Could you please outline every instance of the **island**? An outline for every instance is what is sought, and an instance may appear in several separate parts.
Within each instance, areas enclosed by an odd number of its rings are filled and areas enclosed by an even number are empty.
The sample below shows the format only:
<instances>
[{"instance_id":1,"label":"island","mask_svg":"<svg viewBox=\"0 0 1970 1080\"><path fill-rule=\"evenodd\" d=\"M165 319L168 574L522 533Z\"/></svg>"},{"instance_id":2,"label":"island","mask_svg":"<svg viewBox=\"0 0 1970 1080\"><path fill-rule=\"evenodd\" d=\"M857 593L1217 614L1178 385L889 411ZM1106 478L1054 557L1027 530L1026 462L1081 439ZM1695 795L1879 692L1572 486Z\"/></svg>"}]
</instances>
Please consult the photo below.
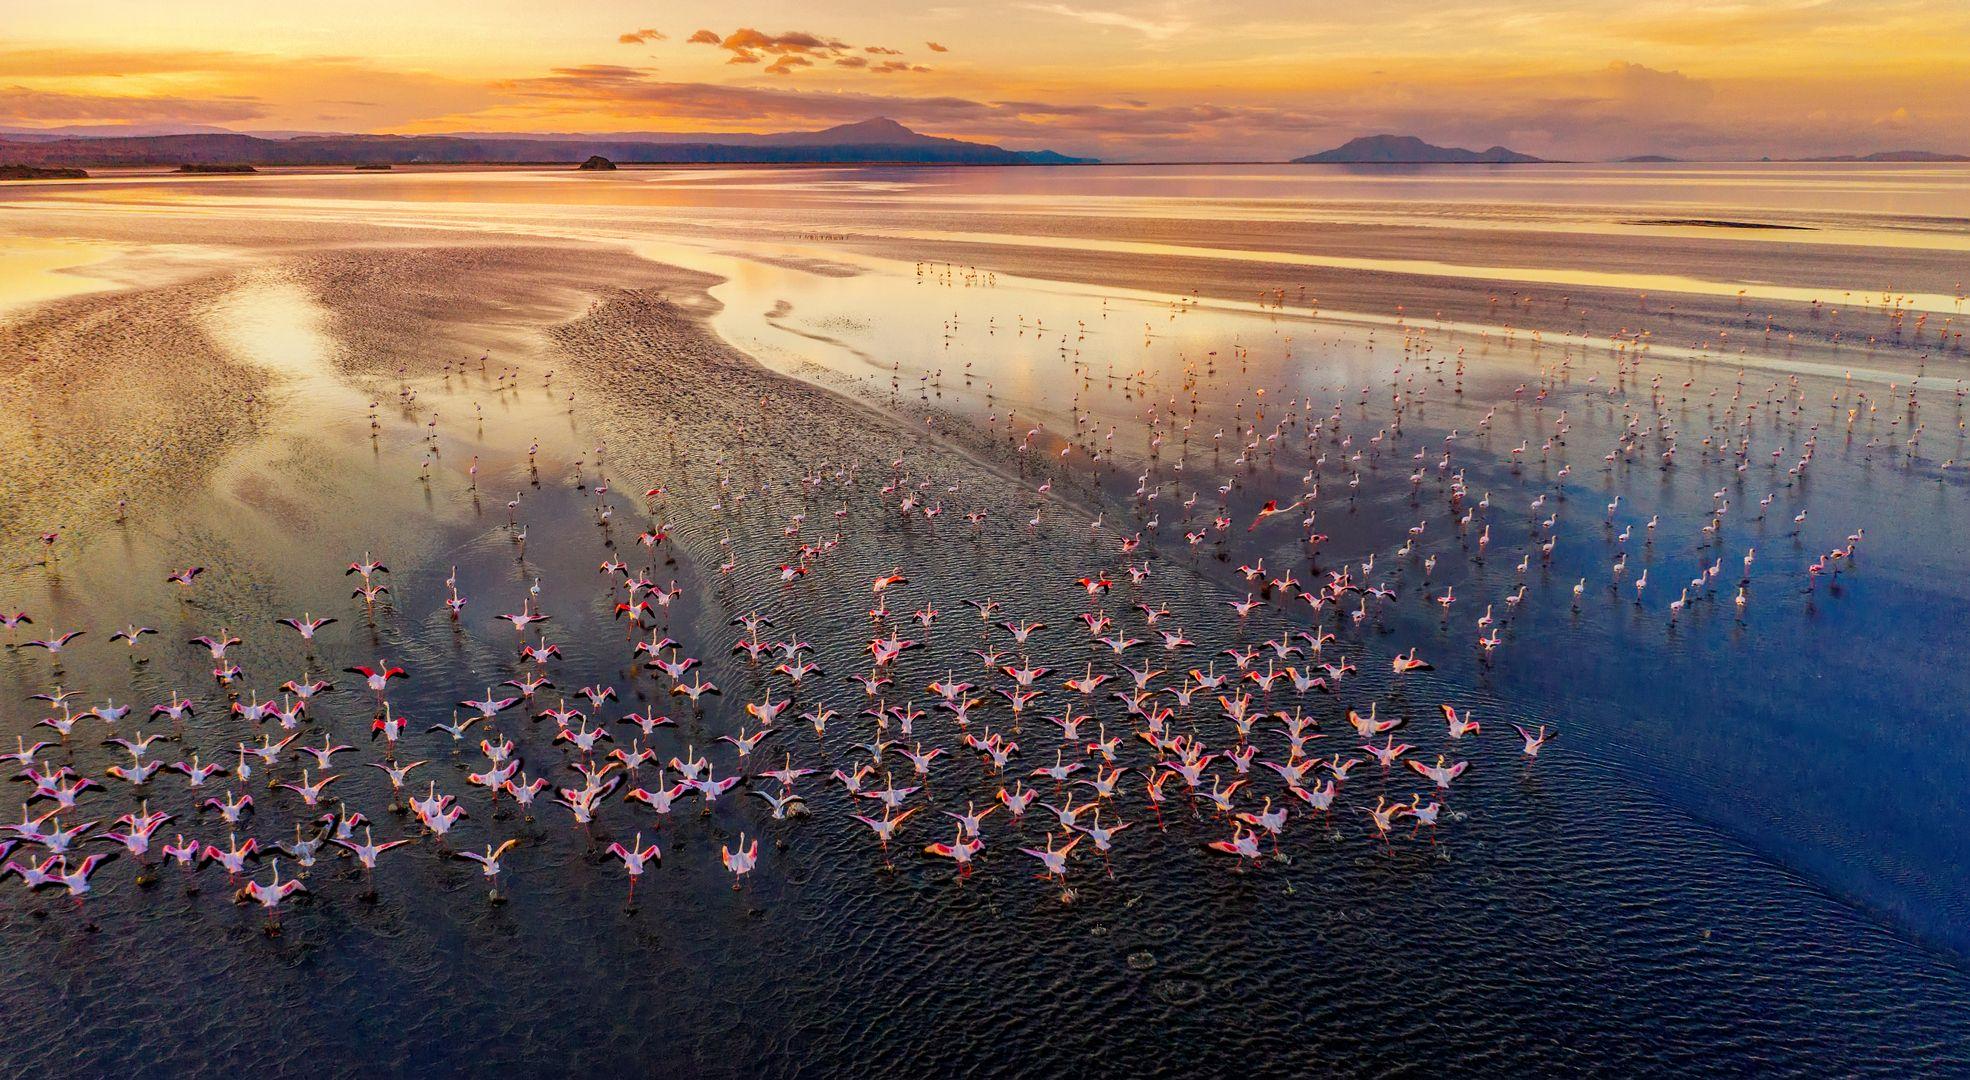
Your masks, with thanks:
<instances>
[{"instance_id":1,"label":"island","mask_svg":"<svg viewBox=\"0 0 1970 1080\"><path fill-rule=\"evenodd\" d=\"M258 172L256 167L250 164L226 164L186 163L179 166L175 171L179 173L194 174L215 174L220 175L249 174Z\"/></svg>"},{"instance_id":2,"label":"island","mask_svg":"<svg viewBox=\"0 0 1970 1080\"><path fill-rule=\"evenodd\" d=\"M1293 159L1290 164L1525 164L1542 163L1543 159L1520 153L1501 146L1494 146L1482 151L1433 145L1413 136L1384 135L1357 137L1339 147Z\"/></svg>"},{"instance_id":3,"label":"island","mask_svg":"<svg viewBox=\"0 0 1970 1080\"><path fill-rule=\"evenodd\" d=\"M617 169L616 163L599 154L590 156L577 167L579 171L612 171Z\"/></svg>"},{"instance_id":4,"label":"island","mask_svg":"<svg viewBox=\"0 0 1970 1080\"><path fill-rule=\"evenodd\" d=\"M81 168L19 165L0 165L0 180L69 179L88 179L88 173Z\"/></svg>"}]
</instances>

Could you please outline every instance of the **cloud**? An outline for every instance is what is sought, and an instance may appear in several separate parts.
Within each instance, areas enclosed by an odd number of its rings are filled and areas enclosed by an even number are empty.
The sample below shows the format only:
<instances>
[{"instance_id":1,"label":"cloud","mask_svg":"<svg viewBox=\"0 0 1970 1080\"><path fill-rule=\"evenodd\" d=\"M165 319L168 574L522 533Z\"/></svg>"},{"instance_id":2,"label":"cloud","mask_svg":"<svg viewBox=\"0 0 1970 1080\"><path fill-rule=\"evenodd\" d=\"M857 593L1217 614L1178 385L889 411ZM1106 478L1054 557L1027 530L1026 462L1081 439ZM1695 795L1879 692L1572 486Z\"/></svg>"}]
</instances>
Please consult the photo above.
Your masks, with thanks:
<instances>
[{"instance_id":1,"label":"cloud","mask_svg":"<svg viewBox=\"0 0 1970 1080\"><path fill-rule=\"evenodd\" d=\"M1608 13L1608 28L1618 35L1660 45L1707 47L1768 39L1776 28L1790 34L1807 33L1855 19L1871 20L1879 16L1879 3L1844 10L1826 0L1761 0L1756 4L1732 3L1701 5L1643 5L1638 11L1622 14Z\"/></svg>"},{"instance_id":2,"label":"cloud","mask_svg":"<svg viewBox=\"0 0 1970 1080\"><path fill-rule=\"evenodd\" d=\"M24 49L0 49L0 70L13 78L128 76L226 72L247 70L263 65L269 59L248 54L192 50L124 50L28 48Z\"/></svg>"},{"instance_id":3,"label":"cloud","mask_svg":"<svg viewBox=\"0 0 1970 1080\"><path fill-rule=\"evenodd\" d=\"M803 67L810 67L820 60L832 60L835 67L881 74L929 71L926 67L895 61L872 64L863 56L902 56L901 50L879 45L854 46L840 39L804 31L794 31L772 34L750 27L744 27L722 37L712 30L699 30L688 39L689 43L711 44L729 53L727 64L761 64L770 56L775 59L762 70L767 74L787 75Z\"/></svg>"},{"instance_id":4,"label":"cloud","mask_svg":"<svg viewBox=\"0 0 1970 1080\"><path fill-rule=\"evenodd\" d=\"M0 68L10 85L0 103L0 117L45 125L69 123L244 123L240 127L302 127L319 118L323 101L349 105L335 114L350 127L377 129L434 115L481 110L495 104L494 92L481 80L382 67L363 57L328 55L284 55L209 50L49 48L0 49ZM351 88L360 88L362 101L352 101Z\"/></svg>"},{"instance_id":5,"label":"cloud","mask_svg":"<svg viewBox=\"0 0 1970 1080\"><path fill-rule=\"evenodd\" d=\"M1030 10L1072 19L1098 27L1123 29L1135 32L1154 42L1163 42L1184 34L1191 29L1192 23L1187 19L1175 15L1159 21L1113 11L1075 8L1065 4L1025 4Z\"/></svg>"},{"instance_id":6,"label":"cloud","mask_svg":"<svg viewBox=\"0 0 1970 1080\"><path fill-rule=\"evenodd\" d=\"M1708 82L1688 76L1679 71L1665 71L1626 61L1614 61L1597 76L1587 76L1588 84L1602 101L1628 108L1645 108L1665 113L1694 111L1710 105L1715 96L1714 87Z\"/></svg>"},{"instance_id":7,"label":"cloud","mask_svg":"<svg viewBox=\"0 0 1970 1080\"><path fill-rule=\"evenodd\" d=\"M658 30L646 28L619 35L618 42L622 44L630 44L651 43L668 40L668 35Z\"/></svg>"},{"instance_id":8,"label":"cloud","mask_svg":"<svg viewBox=\"0 0 1970 1080\"><path fill-rule=\"evenodd\" d=\"M793 31L775 35L746 26L715 42L718 47L732 54L728 59L728 64L753 64L761 62L763 54L781 58L765 69L768 73L784 75L801 66L811 66L811 61L793 62L787 58L822 55L839 57L851 48L847 43L802 31ZM710 32L701 30L692 40L696 41Z\"/></svg>"},{"instance_id":9,"label":"cloud","mask_svg":"<svg viewBox=\"0 0 1970 1080\"><path fill-rule=\"evenodd\" d=\"M947 47L937 42L932 41L928 41L924 43L931 52L944 53L950 51Z\"/></svg>"},{"instance_id":10,"label":"cloud","mask_svg":"<svg viewBox=\"0 0 1970 1080\"><path fill-rule=\"evenodd\" d=\"M266 115L265 103L248 97L195 98L164 96L98 95L40 90L14 85L0 88L0 114L13 119L52 124L84 122L188 122L211 123L256 119Z\"/></svg>"},{"instance_id":11,"label":"cloud","mask_svg":"<svg viewBox=\"0 0 1970 1080\"><path fill-rule=\"evenodd\" d=\"M561 67L550 69L553 78L576 80L603 87L631 87L642 81L653 69L611 64L591 64L568 67Z\"/></svg>"},{"instance_id":12,"label":"cloud","mask_svg":"<svg viewBox=\"0 0 1970 1080\"><path fill-rule=\"evenodd\" d=\"M811 33L796 31L773 35L751 28L742 28L727 36L718 45L727 51L740 52L755 51L781 55L792 54L838 53L848 50L850 46L838 40L827 39Z\"/></svg>"}]
</instances>

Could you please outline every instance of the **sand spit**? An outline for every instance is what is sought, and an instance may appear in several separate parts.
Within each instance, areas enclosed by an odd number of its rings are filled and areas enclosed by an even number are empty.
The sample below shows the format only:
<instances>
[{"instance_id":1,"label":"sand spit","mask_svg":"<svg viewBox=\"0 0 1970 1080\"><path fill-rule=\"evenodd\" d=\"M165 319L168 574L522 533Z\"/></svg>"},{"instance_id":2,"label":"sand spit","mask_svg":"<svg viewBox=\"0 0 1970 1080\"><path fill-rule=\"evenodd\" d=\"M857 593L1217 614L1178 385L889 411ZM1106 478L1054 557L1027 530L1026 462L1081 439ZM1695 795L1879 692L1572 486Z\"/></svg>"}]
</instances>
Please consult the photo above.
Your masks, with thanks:
<instances>
[{"instance_id":1,"label":"sand spit","mask_svg":"<svg viewBox=\"0 0 1970 1080\"><path fill-rule=\"evenodd\" d=\"M698 469L759 455L764 475L786 482L794 469L833 465L935 472L939 483L986 477L1001 490L992 511L1026 522L1040 503L1069 507L1073 501L1039 496L1022 478L1006 444L934 410L899 418L879 402L866 401L823 370L810 382L776 373L716 336L706 321L721 308L709 294L718 277L643 259L610 245L500 245L482 246L364 246L297 252L280 259L277 274L306 289L323 310L343 373L358 380L437 375L446 363L490 352L493 366L510 365L536 380L558 371L576 376L573 406L608 432L617 463L639 465L635 479L657 484L678 480L676 460Z\"/></svg>"},{"instance_id":2,"label":"sand spit","mask_svg":"<svg viewBox=\"0 0 1970 1080\"><path fill-rule=\"evenodd\" d=\"M1033 547L1034 530L1084 529L1097 493L1014 452L1007 429L990 434L931 409L898 416L818 372L813 383L772 371L718 338L705 321L720 307L706 292L718 278L648 261L612 246L517 244L411 247L390 231L385 243L359 243L351 230L336 230L325 245L236 246L227 270L173 283L77 297L24 311L0 327L0 409L30 419L0 434L0 549L15 570L40 559L39 533L58 530L71 550L114 519L121 498L133 523L168 523L170 505L210 482L229 457L263 437L291 391L278 367L261 366L212 334L211 316L247 291L293 287L315 307L336 381L395 414L399 388L488 356L487 365L538 388L551 370L570 396L568 422L600 434L591 457L626 495L663 485L680 494L679 540L709 561L733 526L700 509L722 500L730 514L810 515L812 540L833 534L837 496L796 497L799 477L844 469L910 484L939 518L906 518L858 484L856 511L890 516L883 545L836 562L858 573L884 559L949 560L952 536L967 537L968 559ZM746 574L770 572L789 552L776 545L747 553ZM461 408L433 397L410 412ZM520 453L530 432L501 435ZM280 493L263 494L232 492L256 505ZM973 509L988 515L976 529L963 519ZM266 472L251 462L232 481ZM1050 494L1037 489L1050 476L1062 485Z\"/></svg>"},{"instance_id":3,"label":"sand spit","mask_svg":"<svg viewBox=\"0 0 1970 1080\"><path fill-rule=\"evenodd\" d=\"M702 286L714 283L709 277L679 270L671 290L626 290L597 303L583 317L548 332L570 367L630 420L629 443L645 452L663 446L662 457L644 459L653 474L675 470L666 459L712 464L721 458L756 464L766 477L765 464L815 469L827 465L890 472L900 461L908 472L937 474L939 480L991 478L995 486L1015 486L1017 466L1000 462L987 436L950 428L924 433L852 396L772 372L716 337L706 324ZM1012 514L1042 498L1002 492L987 513ZM671 299L678 291L697 294L687 302ZM967 500L984 494L981 490L966 488Z\"/></svg>"},{"instance_id":4,"label":"sand spit","mask_svg":"<svg viewBox=\"0 0 1970 1080\"><path fill-rule=\"evenodd\" d=\"M0 569L41 559L39 534L59 531L68 544L114 518L117 499L140 503L172 498L198 485L229 449L259 432L256 397L269 385L265 372L229 360L202 325L202 313L233 285L232 275L220 274L163 287L81 296L42 305L0 322L0 442Z\"/></svg>"},{"instance_id":5,"label":"sand spit","mask_svg":"<svg viewBox=\"0 0 1970 1080\"><path fill-rule=\"evenodd\" d=\"M281 278L306 289L328 316L326 328L337 347L336 365L349 376L425 376L438 374L446 363L489 354L489 364L528 364L546 359L545 329L577 316L593 298L628 284L636 287L678 284L677 273L608 247L585 245L520 245L462 246L355 246L295 253L279 262Z\"/></svg>"},{"instance_id":6,"label":"sand spit","mask_svg":"<svg viewBox=\"0 0 1970 1080\"><path fill-rule=\"evenodd\" d=\"M480 247L458 248L259 246L238 246L226 270L154 284L80 296L23 309L0 322L0 412L11 420L0 431L0 568L17 568L42 559L41 533L61 532L60 550L72 550L115 519L120 499L133 523L201 488L227 456L265 434L268 416L280 413L281 372L253 361L252 345L217 339L212 318L245 291L294 285L319 307L338 375L393 403L395 377L435 374L444 362L494 353L498 364L531 367L546 349L543 328L578 314L587 299L649 264L605 248Z\"/></svg>"}]
</instances>

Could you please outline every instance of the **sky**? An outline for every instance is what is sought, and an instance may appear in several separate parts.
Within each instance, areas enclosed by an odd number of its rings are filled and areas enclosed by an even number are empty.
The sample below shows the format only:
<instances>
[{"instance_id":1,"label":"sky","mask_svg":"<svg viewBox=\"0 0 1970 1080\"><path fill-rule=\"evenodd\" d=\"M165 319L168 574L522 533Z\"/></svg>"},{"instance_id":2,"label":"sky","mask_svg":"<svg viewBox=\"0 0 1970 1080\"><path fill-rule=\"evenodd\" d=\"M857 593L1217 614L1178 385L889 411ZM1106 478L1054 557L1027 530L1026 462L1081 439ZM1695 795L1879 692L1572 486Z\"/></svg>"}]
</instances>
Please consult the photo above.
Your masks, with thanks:
<instances>
[{"instance_id":1,"label":"sky","mask_svg":"<svg viewBox=\"0 0 1970 1080\"><path fill-rule=\"evenodd\" d=\"M1772 0L1736 3L1593 0L1214 0L1025 0L944 6L906 0L618 2L614 0L347 0L302 6L231 0L0 0L0 128L211 125L246 132L796 131L885 115L924 132L1120 161L1277 160L1385 131L1478 148L1499 144L1553 159L1602 159L1648 153L1697 158L1793 157L1910 148L1970 153L1970 2L1962 0Z\"/></svg>"}]
</instances>

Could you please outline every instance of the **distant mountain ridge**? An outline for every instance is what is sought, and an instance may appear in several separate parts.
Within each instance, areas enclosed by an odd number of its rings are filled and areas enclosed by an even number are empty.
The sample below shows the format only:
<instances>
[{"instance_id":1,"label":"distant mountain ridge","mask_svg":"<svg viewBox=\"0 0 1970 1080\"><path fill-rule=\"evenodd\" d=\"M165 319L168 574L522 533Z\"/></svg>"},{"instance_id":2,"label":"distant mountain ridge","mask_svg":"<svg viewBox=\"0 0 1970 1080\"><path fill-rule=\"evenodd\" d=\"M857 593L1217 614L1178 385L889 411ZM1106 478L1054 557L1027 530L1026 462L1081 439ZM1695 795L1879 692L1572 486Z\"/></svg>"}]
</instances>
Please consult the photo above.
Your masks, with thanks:
<instances>
[{"instance_id":1,"label":"distant mountain ridge","mask_svg":"<svg viewBox=\"0 0 1970 1080\"><path fill-rule=\"evenodd\" d=\"M276 139L233 132L144 135L97 135L51 138L0 134L0 163L30 165L108 166L245 164L260 165L456 164L578 162L597 155L618 163L747 163L1076 164L1090 161L1049 151L1014 151L990 144L925 135L881 117L817 131L738 136L663 134L661 138L614 135L301 135Z\"/></svg>"},{"instance_id":2,"label":"distant mountain ridge","mask_svg":"<svg viewBox=\"0 0 1970 1080\"><path fill-rule=\"evenodd\" d=\"M1482 151L1433 145L1413 136L1384 135L1357 137L1339 147L1293 159L1292 164L1517 164L1541 163L1543 159L1519 153L1502 146L1494 146Z\"/></svg>"},{"instance_id":3,"label":"distant mountain ridge","mask_svg":"<svg viewBox=\"0 0 1970 1080\"><path fill-rule=\"evenodd\" d=\"M575 164L595 155L623 164L1095 164L1097 159L1068 156L1050 150L1020 151L980 142L922 134L884 116L812 131L774 132L449 132L415 136L280 130L245 132L210 125L165 123L72 125L44 128L0 124L0 166L56 167L250 164L268 166L467 164ZM1482 150L1437 146L1414 136L1384 134L1354 138L1342 146L1292 159L1292 164L1528 164L1548 161L1498 145ZM1970 154L1899 148L1869 153L1789 158L1703 157L1700 162L1771 161L1846 163L1964 163ZM1655 153L1616 158L1617 163L1676 163L1690 160Z\"/></svg>"},{"instance_id":4,"label":"distant mountain ridge","mask_svg":"<svg viewBox=\"0 0 1970 1080\"><path fill-rule=\"evenodd\" d=\"M1931 163L1970 162L1970 155L1956 154L1917 150L1877 151L1866 155L1842 155L1805 158L1796 160L1808 162L1884 162Z\"/></svg>"}]
</instances>

